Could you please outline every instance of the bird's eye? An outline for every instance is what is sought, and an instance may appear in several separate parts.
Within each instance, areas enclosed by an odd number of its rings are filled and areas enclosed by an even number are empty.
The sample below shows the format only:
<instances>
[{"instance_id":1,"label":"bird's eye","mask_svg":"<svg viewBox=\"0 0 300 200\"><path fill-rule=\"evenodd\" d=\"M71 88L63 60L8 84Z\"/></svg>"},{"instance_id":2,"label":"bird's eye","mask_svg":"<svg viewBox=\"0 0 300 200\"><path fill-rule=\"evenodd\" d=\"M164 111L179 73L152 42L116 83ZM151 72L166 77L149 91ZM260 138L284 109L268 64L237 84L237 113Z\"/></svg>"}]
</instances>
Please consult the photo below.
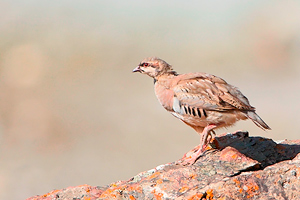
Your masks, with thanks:
<instances>
[{"instance_id":1,"label":"bird's eye","mask_svg":"<svg viewBox=\"0 0 300 200\"><path fill-rule=\"evenodd\" d=\"M143 63L145 64L142 66L147 67L150 65L148 63Z\"/></svg>"}]
</instances>

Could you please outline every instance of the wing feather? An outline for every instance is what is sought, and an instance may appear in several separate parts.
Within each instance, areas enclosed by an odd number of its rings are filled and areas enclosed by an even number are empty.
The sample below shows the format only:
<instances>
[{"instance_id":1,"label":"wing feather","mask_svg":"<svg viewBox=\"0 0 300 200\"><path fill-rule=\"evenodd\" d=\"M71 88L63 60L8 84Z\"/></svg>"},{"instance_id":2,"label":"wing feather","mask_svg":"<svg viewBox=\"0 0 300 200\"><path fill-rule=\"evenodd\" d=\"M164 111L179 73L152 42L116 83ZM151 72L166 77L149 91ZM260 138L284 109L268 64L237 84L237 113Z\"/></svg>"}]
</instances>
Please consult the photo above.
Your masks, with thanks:
<instances>
[{"instance_id":1,"label":"wing feather","mask_svg":"<svg viewBox=\"0 0 300 200\"><path fill-rule=\"evenodd\" d=\"M213 75L208 74L204 73L191 73L189 74L183 74L178 76L176 83L172 88L174 93L174 97L178 100L178 105L186 105L192 108L198 108L208 110L222 111L235 110L255 110L255 108L251 106L247 98L235 87L229 84L222 79ZM179 111L180 110L177 106L176 110Z\"/></svg>"}]
</instances>

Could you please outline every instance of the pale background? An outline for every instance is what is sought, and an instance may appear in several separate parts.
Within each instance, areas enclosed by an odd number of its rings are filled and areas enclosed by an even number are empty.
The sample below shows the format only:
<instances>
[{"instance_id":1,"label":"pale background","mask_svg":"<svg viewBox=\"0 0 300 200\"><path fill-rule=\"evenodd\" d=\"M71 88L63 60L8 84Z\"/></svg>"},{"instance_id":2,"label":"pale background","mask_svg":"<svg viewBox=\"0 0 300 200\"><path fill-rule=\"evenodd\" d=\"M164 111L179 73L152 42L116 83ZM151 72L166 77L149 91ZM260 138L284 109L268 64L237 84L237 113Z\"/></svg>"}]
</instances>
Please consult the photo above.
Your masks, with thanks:
<instances>
[{"instance_id":1,"label":"pale background","mask_svg":"<svg viewBox=\"0 0 300 200\"><path fill-rule=\"evenodd\" d=\"M250 121L240 122L230 129L219 130L218 133L240 129L248 130L252 136L257 135L277 140L288 139L299 139L300 122L299 117L300 103L300 1L229 0L197 1L157 1L58 0L45 1L31 0L0 0L0 199L22 199L56 189L85 184L96 186L105 185L118 180L127 180L138 173L178 159L186 152L198 144L199 136L191 129L165 111L159 104L153 92L153 80L141 74L133 74L132 70L144 57L157 56L167 61L180 73L195 72L199 71L214 74L239 87L257 109L257 113L274 129L268 132L262 131Z\"/></svg>"}]
</instances>

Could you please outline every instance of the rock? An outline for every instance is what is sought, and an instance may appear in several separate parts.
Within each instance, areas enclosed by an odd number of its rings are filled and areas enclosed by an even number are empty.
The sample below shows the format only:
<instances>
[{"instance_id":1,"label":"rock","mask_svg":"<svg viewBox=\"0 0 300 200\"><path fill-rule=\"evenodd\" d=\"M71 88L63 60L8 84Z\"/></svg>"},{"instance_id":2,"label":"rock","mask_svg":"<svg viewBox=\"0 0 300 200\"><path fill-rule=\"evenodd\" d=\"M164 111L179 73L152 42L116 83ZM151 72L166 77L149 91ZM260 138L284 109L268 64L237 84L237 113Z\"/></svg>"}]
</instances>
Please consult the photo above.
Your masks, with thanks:
<instances>
[{"instance_id":1,"label":"rock","mask_svg":"<svg viewBox=\"0 0 300 200\"><path fill-rule=\"evenodd\" d=\"M188 199L192 200L197 199L300 199L300 140L290 141L284 141L278 144L270 139L259 137L249 137L247 132L237 132L230 134L223 134L214 138L210 143L214 148L209 149L198 159L196 163L190 166L181 166L179 161L158 166L157 168L139 174L126 181L119 181L104 187L99 187L84 185L53 191L44 195L29 198L28 200L41 199L127 199L131 200L138 199ZM186 154L181 160L195 151L200 147L196 147Z\"/></svg>"}]
</instances>

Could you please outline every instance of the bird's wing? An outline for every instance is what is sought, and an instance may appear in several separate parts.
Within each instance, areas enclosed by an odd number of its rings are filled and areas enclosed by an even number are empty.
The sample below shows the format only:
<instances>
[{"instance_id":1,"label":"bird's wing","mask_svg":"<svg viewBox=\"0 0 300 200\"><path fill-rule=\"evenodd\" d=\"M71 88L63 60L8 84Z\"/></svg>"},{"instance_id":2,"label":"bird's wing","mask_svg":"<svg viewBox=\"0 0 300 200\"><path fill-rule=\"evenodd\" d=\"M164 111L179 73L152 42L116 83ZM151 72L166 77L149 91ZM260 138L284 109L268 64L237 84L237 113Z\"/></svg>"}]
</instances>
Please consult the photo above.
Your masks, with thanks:
<instances>
[{"instance_id":1,"label":"bird's wing","mask_svg":"<svg viewBox=\"0 0 300 200\"><path fill-rule=\"evenodd\" d=\"M192 73L188 74L182 74L177 77L172 89L174 93L173 108L174 112L183 110L182 106L188 107L186 109L191 109L190 113L193 112L193 108L197 108L206 110L217 111L240 110L254 110L255 108L250 105L248 99L235 87L226 83L227 82L216 76L204 73Z\"/></svg>"}]
</instances>

